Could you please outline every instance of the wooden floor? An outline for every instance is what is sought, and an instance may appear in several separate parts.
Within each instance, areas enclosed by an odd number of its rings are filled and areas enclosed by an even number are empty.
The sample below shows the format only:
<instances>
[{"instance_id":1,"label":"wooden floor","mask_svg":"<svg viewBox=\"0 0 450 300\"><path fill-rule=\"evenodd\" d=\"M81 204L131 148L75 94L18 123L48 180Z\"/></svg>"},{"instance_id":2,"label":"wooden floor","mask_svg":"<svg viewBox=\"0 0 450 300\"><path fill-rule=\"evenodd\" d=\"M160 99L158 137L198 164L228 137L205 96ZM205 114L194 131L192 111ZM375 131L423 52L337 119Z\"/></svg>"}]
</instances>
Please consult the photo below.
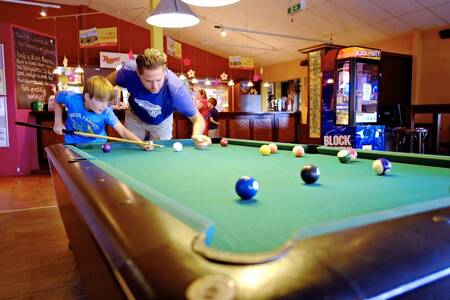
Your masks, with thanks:
<instances>
[{"instance_id":1,"label":"wooden floor","mask_svg":"<svg viewBox=\"0 0 450 300\"><path fill-rule=\"evenodd\" d=\"M69 249L67 237L56 204L50 175L33 175L21 177L0 178L0 299L87 299L82 288L73 255Z\"/></svg>"}]
</instances>

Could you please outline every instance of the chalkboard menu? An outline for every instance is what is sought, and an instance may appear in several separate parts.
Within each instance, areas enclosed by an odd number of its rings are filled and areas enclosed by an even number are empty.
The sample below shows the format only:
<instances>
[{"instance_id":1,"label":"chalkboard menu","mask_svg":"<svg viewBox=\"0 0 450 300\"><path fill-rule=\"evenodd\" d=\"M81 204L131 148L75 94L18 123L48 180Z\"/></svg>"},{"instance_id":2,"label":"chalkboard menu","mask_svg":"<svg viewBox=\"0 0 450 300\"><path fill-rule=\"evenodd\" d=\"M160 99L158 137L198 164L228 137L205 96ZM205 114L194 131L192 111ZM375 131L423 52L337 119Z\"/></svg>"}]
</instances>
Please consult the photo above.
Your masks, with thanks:
<instances>
[{"instance_id":1,"label":"chalkboard menu","mask_svg":"<svg viewBox=\"0 0 450 300\"><path fill-rule=\"evenodd\" d=\"M51 93L51 85L53 82L53 71L56 66L56 58L55 39L19 28L13 27L14 49L16 73L16 92L17 104L19 109L29 109L32 101L45 101Z\"/></svg>"}]
</instances>

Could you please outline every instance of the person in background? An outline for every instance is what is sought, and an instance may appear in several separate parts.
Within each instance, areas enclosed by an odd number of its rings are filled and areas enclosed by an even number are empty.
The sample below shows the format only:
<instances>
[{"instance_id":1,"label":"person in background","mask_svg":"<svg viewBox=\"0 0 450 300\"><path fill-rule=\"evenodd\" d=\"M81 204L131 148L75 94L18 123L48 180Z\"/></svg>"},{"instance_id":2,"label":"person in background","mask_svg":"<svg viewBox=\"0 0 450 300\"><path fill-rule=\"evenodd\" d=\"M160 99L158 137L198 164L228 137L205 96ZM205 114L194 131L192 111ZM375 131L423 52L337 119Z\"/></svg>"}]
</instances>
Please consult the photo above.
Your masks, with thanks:
<instances>
[{"instance_id":1,"label":"person in background","mask_svg":"<svg viewBox=\"0 0 450 300\"><path fill-rule=\"evenodd\" d=\"M203 117L196 108L186 87L173 72L166 67L167 58L165 54L156 49L151 48L138 55L135 60L130 60L126 62L123 68L110 74L107 78L113 83L126 88L130 94L129 101L130 108L125 113L126 121L125 126L143 140L148 133L152 140L168 140L172 138L173 120L173 112L177 111L189 118L193 125L191 137L196 145L200 143L211 143L211 139L203 134L205 127L205 121Z\"/></svg>"},{"instance_id":2,"label":"person in background","mask_svg":"<svg viewBox=\"0 0 450 300\"><path fill-rule=\"evenodd\" d=\"M208 116L209 120L208 131L208 136L211 138L217 138L219 137L218 126L219 124L218 119L219 113L216 108L217 104L217 100L212 97L208 99L208 104L209 112Z\"/></svg>"},{"instance_id":3,"label":"person in background","mask_svg":"<svg viewBox=\"0 0 450 300\"><path fill-rule=\"evenodd\" d=\"M208 118L209 112L207 95L205 90L203 89L198 89L196 96L196 106L200 113L203 117L205 120L205 129L204 134L207 135L208 133L208 126L209 126L208 122Z\"/></svg>"},{"instance_id":4,"label":"person in background","mask_svg":"<svg viewBox=\"0 0 450 300\"><path fill-rule=\"evenodd\" d=\"M113 86L104 76L93 76L86 80L83 90L83 95L69 91L62 91L57 94L55 98L54 109L54 125L53 129L56 134L62 135L64 129L72 130L106 136L105 126L108 125L114 128L122 138L142 142L139 138L122 125L108 104L114 99L115 93ZM64 135L64 144L81 144L98 142L102 143L106 142L106 139L87 137L69 134ZM63 108L63 104L67 109L67 115L66 124L64 124L62 116ZM147 150L152 150L153 146L150 144L141 146Z\"/></svg>"}]
</instances>

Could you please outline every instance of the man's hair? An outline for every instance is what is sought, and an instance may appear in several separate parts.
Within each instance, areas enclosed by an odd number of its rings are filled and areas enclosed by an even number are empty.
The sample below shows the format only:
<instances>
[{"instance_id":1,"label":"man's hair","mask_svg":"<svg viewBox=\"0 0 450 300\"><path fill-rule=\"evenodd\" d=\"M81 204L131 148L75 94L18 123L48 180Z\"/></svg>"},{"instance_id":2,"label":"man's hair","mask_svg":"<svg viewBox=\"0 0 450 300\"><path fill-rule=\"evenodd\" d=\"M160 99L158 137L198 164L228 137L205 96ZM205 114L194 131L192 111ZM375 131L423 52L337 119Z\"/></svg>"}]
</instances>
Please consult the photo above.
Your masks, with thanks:
<instances>
[{"instance_id":1,"label":"man's hair","mask_svg":"<svg viewBox=\"0 0 450 300\"><path fill-rule=\"evenodd\" d=\"M142 74L144 69L151 69L151 70L166 66L167 58L166 54L162 53L158 50L153 48L147 48L143 53L138 55L136 59L137 69L139 74Z\"/></svg>"},{"instance_id":2,"label":"man's hair","mask_svg":"<svg viewBox=\"0 0 450 300\"><path fill-rule=\"evenodd\" d=\"M208 99L208 102L214 106L215 108L217 104L217 100L213 97L212 97Z\"/></svg>"},{"instance_id":3,"label":"man's hair","mask_svg":"<svg viewBox=\"0 0 450 300\"><path fill-rule=\"evenodd\" d=\"M107 101L112 101L115 96L114 89L112 85L109 80L102 76L93 76L88 79L85 82L83 90L83 94L88 94L91 99L95 97L99 100L107 99Z\"/></svg>"}]
</instances>

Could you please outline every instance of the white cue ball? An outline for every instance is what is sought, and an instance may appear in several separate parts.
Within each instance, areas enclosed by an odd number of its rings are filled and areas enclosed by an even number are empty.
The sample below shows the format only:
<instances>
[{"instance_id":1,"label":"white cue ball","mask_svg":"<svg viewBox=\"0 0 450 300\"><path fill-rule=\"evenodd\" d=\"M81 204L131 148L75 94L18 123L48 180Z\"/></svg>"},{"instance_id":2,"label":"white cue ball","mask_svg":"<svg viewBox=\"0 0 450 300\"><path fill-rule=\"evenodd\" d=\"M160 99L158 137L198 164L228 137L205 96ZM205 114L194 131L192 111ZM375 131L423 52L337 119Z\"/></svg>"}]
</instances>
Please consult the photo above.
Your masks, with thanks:
<instances>
[{"instance_id":1,"label":"white cue ball","mask_svg":"<svg viewBox=\"0 0 450 300\"><path fill-rule=\"evenodd\" d=\"M183 145L179 142L175 142L173 145L173 149L177 152L178 152L182 151L183 147Z\"/></svg>"}]
</instances>

